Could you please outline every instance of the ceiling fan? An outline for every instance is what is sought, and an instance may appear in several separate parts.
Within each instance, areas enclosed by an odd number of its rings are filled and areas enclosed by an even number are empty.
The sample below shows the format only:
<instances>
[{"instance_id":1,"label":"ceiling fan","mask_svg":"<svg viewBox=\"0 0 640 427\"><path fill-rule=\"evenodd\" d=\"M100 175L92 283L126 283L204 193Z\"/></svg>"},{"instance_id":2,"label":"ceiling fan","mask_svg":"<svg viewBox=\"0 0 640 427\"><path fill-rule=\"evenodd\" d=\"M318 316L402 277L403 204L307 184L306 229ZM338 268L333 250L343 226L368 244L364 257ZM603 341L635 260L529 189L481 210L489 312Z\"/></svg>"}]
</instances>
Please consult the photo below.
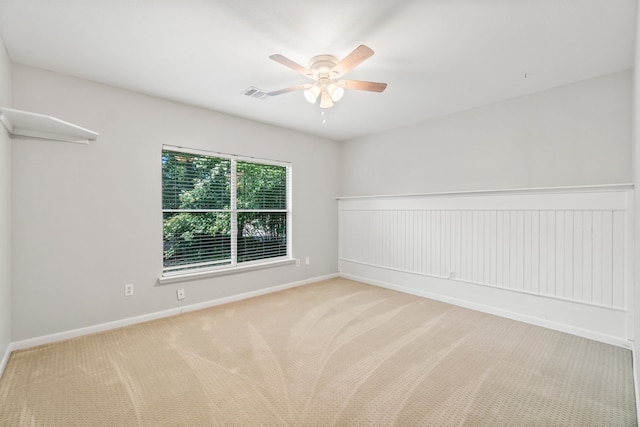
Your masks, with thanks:
<instances>
[{"instance_id":1,"label":"ceiling fan","mask_svg":"<svg viewBox=\"0 0 640 427\"><path fill-rule=\"evenodd\" d=\"M378 92L383 92L388 85L384 83L340 79L343 75L373 55L375 51L364 45L360 45L340 61L334 56L325 54L315 56L310 60L309 69L279 54L270 55L271 59L315 81L314 83L303 84L267 93L270 97L304 89L304 96L309 102L314 103L320 98L320 108L329 108L342 98L345 89L351 89Z\"/></svg>"}]
</instances>

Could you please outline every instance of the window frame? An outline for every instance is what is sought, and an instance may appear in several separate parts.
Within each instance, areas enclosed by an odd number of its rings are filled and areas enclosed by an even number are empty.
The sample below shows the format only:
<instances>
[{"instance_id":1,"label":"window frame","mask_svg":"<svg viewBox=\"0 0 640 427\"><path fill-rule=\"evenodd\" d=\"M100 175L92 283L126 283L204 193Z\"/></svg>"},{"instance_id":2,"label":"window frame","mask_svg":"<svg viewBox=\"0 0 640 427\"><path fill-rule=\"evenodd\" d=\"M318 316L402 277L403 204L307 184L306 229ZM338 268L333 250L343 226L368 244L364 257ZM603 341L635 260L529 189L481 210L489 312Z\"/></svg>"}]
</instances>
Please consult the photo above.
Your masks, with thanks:
<instances>
[{"instance_id":1,"label":"window frame","mask_svg":"<svg viewBox=\"0 0 640 427\"><path fill-rule=\"evenodd\" d=\"M161 151L168 151L193 155L219 158L230 160L230 206L229 210L221 209L212 209L211 212L229 212L230 218L231 263L218 266L210 266L202 268L192 268L166 272L163 260L159 279L159 283L165 283L203 277L235 273L295 263L292 253L292 164L288 162L251 157L171 145L162 145ZM286 255L249 261L238 262L238 214L245 212L285 213L286 217ZM286 172L286 209L237 209L237 162L246 162L265 165L284 167ZM195 209L191 210L173 209L165 209L161 199L161 215L164 223L164 214L179 211L185 211L202 212L203 210ZM164 182L161 176L161 190L164 190ZM164 229L162 233L164 243Z\"/></svg>"}]
</instances>

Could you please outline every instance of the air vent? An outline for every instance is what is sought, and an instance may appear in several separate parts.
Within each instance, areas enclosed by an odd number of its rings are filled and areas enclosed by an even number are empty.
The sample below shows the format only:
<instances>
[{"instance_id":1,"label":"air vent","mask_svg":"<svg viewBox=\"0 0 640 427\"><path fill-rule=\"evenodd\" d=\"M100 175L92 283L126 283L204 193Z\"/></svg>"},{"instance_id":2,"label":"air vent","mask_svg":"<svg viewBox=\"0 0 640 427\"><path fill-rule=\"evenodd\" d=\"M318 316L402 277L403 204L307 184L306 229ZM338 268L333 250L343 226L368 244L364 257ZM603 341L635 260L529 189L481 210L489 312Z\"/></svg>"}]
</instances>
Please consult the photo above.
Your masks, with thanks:
<instances>
[{"instance_id":1,"label":"air vent","mask_svg":"<svg viewBox=\"0 0 640 427\"><path fill-rule=\"evenodd\" d=\"M250 97L258 99L265 99L268 95L263 91L257 88L253 87L250 87L244 91L243 94Z\"/></svg>"}]
</instances>

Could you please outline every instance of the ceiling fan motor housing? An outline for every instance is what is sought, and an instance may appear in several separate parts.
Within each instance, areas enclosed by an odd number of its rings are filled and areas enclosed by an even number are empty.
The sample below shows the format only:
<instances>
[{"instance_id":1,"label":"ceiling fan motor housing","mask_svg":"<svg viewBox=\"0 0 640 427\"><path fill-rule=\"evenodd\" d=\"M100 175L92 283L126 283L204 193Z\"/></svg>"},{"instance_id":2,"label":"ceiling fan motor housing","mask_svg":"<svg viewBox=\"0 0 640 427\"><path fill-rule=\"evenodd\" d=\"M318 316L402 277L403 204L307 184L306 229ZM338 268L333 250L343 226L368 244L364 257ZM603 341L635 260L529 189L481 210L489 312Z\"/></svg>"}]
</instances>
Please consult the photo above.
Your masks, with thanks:
<instances>
[{"instance_id":1,"label":"ceiling fan motor housing","mask_svg":"<svg viewBox=\"0 0 640 427\"><path fill-rule=\"evenodd\" d=\"M338 59L334 56L330 55L318 55L313 57L310 61L309 65L309 69L313 72L313 76L316 80L322 77L328 77L331 72L338 63ZM337 75L331 77L337 77Z\"/></svg>"}]
</instances>

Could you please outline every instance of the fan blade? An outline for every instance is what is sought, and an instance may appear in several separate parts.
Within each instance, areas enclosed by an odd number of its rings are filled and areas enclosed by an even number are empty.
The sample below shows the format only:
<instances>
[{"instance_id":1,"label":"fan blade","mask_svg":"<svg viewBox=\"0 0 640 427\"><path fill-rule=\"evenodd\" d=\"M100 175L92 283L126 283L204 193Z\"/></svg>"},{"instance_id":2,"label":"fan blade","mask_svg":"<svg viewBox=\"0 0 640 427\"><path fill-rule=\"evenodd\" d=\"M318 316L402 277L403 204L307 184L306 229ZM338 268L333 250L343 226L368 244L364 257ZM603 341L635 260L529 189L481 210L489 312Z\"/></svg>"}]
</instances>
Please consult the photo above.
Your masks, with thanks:
<instances>
[{"instance_id":1,"label":"fan blade","mask_svg":"<svg viewBox=\"0 0 640 427\"><path fill-rule=\"evenodd\" d=\"M368 47L364 45L360 45L355 49L334 67L331 72L332 76L337 77L343 75L373 55L374 51Z\"/></svg>"},{"instance_id":2,"label":"fan blade","mask_svg":"<svg viewBox=\"0 0 640 427\"><path fill-rule=\"evenodd\" d=\"M313 72L307 68L279 54L273 54L269 58L295 71L308 77L313 78Z\"/></svg>"},{"instance_id":3,"label":"fan blade","mask_svg":"<svg viewBox=\"0 0 640 427\"><path fill-rule=\"evenodd\" d=\"M275 96L294 91L311 88L312 84L308 83L310 84L304 84L291 87L267 93L268 96Z\"/></svg>"},{"instance_id":4,"label":"fan blade","mask_svg":"<svg viewBox=\"0 0 640 427\"><path fill-rule=\"evenodd\" d=\"M337 85L339 86L350 89L370 91L377 92L382 92L387 88L387 83L372 82L355 80L340 80Z\"/></svg>"}]
</instances>

